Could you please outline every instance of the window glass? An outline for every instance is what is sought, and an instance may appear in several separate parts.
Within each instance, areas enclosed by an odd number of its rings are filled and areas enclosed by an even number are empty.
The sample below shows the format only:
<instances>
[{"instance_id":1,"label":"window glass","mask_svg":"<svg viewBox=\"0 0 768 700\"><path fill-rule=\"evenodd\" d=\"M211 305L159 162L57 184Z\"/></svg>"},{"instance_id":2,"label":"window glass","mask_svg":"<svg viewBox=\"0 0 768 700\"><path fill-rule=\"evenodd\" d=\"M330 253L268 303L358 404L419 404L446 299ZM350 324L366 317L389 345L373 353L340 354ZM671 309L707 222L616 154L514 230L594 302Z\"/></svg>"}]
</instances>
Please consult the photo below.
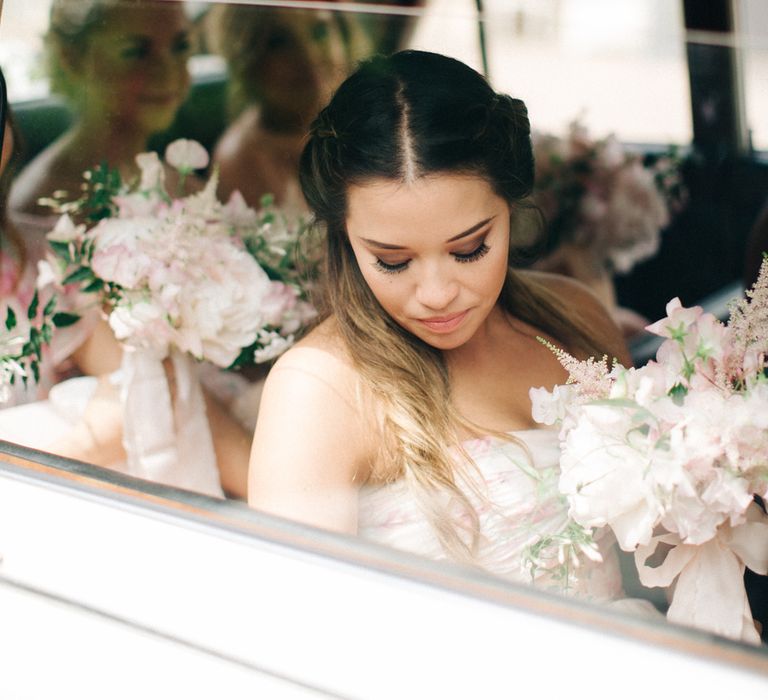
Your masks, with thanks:
<instances>
[{"instance_id":1,"label":"window glass","mask_svg":"<svg viewBox=\"0 0 768 700\"><path fill-rule=\"evenodd\" d=\"M270 95L284 110L274 112L287 120L293 98L305 96L301 90L290 87L286 69L299 74L309 64L298 61L314 53L335 66L347 65L382 46L417 48L449 54L488 74L495 88L525 100L535 130L561 135L576 118L598 138L613 132L623 142L648 145L689 144L692 137L690 101L681 3L664 0L635 0L629 4L606 0L486 0L481 17L473 0L427 0L402 13L402 20L371 7L355 6L356 13L330 12L334 4L323 5L323 21L301 29L310 49L297 53L296 26L274 34L265 44L273 51L271 61L263 61L282 88ZM3 68L23 145L35 151L24 155L29 161L72 125L57 113L49 115L50 132L33 120L34 102L52 94L42 53L51 1L0 0L0 64ZM156 122L180 137L200 139L209 150L221 134L248 111L242 105L234 112L227 93L238 65L216 42L205 21L214 16L217 3L185 3L186 16L194 28L189 54L191 98L170 115L149 105L146 112L163 112L148 128L149 139L162 132L150 130ZM45 416L45 436L66 434L96 388L95 382L70 385L74 393L58 392L8 409L0 407L0 438L46 450L49 444L41 442L40 417ZM768 112L766 32L768 11L759 0L742 0L739 17L744 27L744 78L748 119L755 147L768 149L768 128L758 116ZM273 166L285 155L286 170L295 171L297 140L283 134L269 142L275 149ZM240 405L232 397L236 389L212 378L211 389L231 398L233 415L241 420ZM187 48L171 45L179 61L187 65ZM346 57L335 54L335 35L343 37ZM243 412L242 422L252 436L254 414ZM35 234L43 241L51 220L42 220ZM662 594L643 592L662 609L666 603ZM100 96L117 110L122 102L111 94ZM295 2L282 9L286 16L298 13ZM615 564L633 570L629 556ZM84 167L76 166L77 183ZM316 89L330 91L330 82ZM113 115L105 112L103 121L109 122ZM328 16L344 21L329 24ZM148 102L163 102L163 94ZM386 25L396 32L378 31ZM270 180L267 191L276 192ZM638 581L628 583L639 591ZM172 122L181 113L185 120Z\"/></svg>"},{"instance_id":2,"label":"window glass","mask_svg":"<svg viewBox=\"0 0 768 700\"><path fill-rule=\"evenodd\" d=\"M680 3L657 0L640 0L628 4L604 0L487 0L484 4L486 37L490 76L497 88L526 100L533 123L542 130L560 134L577 116L595 135L615 131L622 141L649 143L688 143L691 138L690 98L684 45L682 41L682 13ZM471 20L475 4L472 0L435 0L415 31L412 46L446 52L481 67L478 30Z\"/></svg>"},{"instance_id":3,"label":"window glass","mask_svg":"<svg viewBox=\"0 0 768 700\"><path fill-rule=\"evenodd\" d=\"M768 150L768 125L764 116L768 111L768 5L760 0L741 0L737 5L737 27L741 35L743 78L747 125L750 135L753 149L763 151Z\"/></svg>"}]
</instances>

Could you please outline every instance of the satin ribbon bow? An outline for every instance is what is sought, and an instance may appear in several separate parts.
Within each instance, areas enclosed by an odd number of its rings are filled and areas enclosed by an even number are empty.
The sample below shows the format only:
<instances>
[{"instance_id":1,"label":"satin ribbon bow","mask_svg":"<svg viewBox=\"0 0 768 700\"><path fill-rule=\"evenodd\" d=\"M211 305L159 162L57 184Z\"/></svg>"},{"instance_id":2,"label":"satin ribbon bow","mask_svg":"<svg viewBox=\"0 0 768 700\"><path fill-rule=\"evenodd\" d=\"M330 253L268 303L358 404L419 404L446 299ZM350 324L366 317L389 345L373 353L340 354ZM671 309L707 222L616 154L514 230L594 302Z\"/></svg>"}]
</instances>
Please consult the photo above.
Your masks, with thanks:
<instances>
[{"instance_id":1,"label":"satin ribbon bow","mask_svg":"<svg viewBox=\"0 0 768 700\"><path fill-rule=\"evenodd\" d=\"M121 399L124 409L123 443L126 451L129 474L145 479L218 497L224 496L220 483L216 459L201 386L197 374L197 366L190 357L174 350L170 355L175 383L175 396L172 397L162 356L147 350L137 350L126 348L123 353L121 372Z\"/></svg>"},{"instance_id":2,"label":"satin ribbon bow","mask_svg":"<svg viewBox=\"0 0 768 700\"><path fill-rule=\"evenodd\" d=\"M754 502L747 509L747 521L737 526L721 525L715 537L707 542L699 545L684 544L677 534L669 533L653 537L648 544L639 546L635 552L635 560L641 583L647 587L668 587L677 578L672 600L666 617L673 622L698 628L737 640L759 645L760 638L753 621L743 579L745 566L756 573L765 575L768 571L768 518ZM645 564L661 544L673 545L662 564L654 568Z\"/></svg>"}]
</instances>

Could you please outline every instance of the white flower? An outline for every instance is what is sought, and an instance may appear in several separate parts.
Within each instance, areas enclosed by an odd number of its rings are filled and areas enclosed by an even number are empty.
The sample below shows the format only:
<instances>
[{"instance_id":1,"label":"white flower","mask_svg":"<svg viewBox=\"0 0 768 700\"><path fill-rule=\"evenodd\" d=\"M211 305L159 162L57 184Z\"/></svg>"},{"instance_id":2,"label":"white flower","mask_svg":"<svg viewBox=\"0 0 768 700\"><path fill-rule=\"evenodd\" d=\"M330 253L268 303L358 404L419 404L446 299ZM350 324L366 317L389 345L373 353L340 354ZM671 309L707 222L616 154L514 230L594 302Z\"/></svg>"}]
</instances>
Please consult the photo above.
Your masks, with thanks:
<instances>
[{"instance_id":1,"label":"white flower","mask_svg":"<svg viewBox=\"0 0 768 700\"><path fill-rule=\"evenodd\" d=\"M110 246L104 250L99 250L94 253L92 261L93 270L100 278L130 289L136 287L142 280L147 278L153 265L153 259L141 252L137 253L124 244Z\"/></svg>"},{"instance_id":2,"label":"white flower","mask_svg":"<svg viewBox=\"0 0 768 700\"><path fill-rule=\"evenodd\" d=\"M255 210L248 206L239 190L234 190L226 204L222 209L221 215L223 220L235 227L247 227L255 225L258 220L258 216Z\"/></svg>"},{"instance_id":3,"label":"white flower","mask_svg":"<svg viewBox=\"0 0 768 700\"><path fill-rule=\"evenodd\" d=\"M185 139L177 139L168 145L165 152L165 161L180 172L188 174L194 170L205 168L209 162L209 156L205 148L197 141Z\"/></svg>"},{"instance_id":4,"label":"white flower","mask_svg":"<svg viewBox=\"0 0 768 700\"><path fill-rule=\"evenodd\" d=\"M544 387L529 389L529 395L532 405L532 417L536 422L547 425L551 425L563 421L568 411L569 403L574 400L577 390L575 385L557 385L551 393Z\"/></svg>"},{"instance_id":5,"label":"white flower","mask_svg":"<svg viewBox=\"0 0 768 700\"><path fill-rule=\"evenodd\" d=\"M69 215L63 214L57 221L53 230L47 234L47 240L55 242L68 243L76 240L82 237L86 229L85 225L75 225Z\"/></svg>"},{"instance_id":6,"label":"white flower","mask_svg":"<svg viewBox=\"0 0 768 700\"><path fill-rule=\"evenodd\" d=\"M108 321L117 339L125 342L130 346L138 348L156 350L161 357L167 355L169 344L172 338L172 331L167 322L162 308L151 300L142 298L140 294L126 295L121 303L109 314Z\"/></svg>"},{"instance_id":7,"label":"white flower","mask_svg":"<svg viewBox=\"0 0 768 700\"><path fill-rule=\"evenodd\" d=\"M49 260L45 259L46 260L39 260L37 264L37 271L36 287L40 290L52 285L57 285L61 282L61 278Z\"/></svg>"},{"instance_id":8,"label":"white flower","mask_svg":"<svg viewBox=\"0 0 768 700\"><path fill-rule=\"evenodd\" d=\"M655 524L663 511L654 495L652 482L647 477L651 460L648 442L643 439L641 434L632 432L633 424L626 414L609 406L584 405L575 426L567 434L561 461L560 489L569 498L571 518L585 527L611 526L621 547L628 551L649 541Z\"/></svg>"},{"instance_id":9,"label":"white flower","mask_svg":"<svg viewBox=\"0 0 768 700\"><path fill-rule=\"evenodd\" d=\"M135 161L140 169L141 175L139 189L144 192L148 192L162 189L164 185L165 174L163 166L156 152L147 152L139 154L135 157Z\"/></svg>"},{"instance_id":10,"label":"white flower","mask_svg":"<svg viewBox=\"0 0 768 700\"><path fill-rule=\"evenodd\" d=\"M260 334L259 339L264 344L262 348L257 349L254 354L254 359L256 363L262 363L276 358L292 345L294 340L293 336L284 337L273 331L274 332L264 333Z\"/></svg>"}]
</instances>

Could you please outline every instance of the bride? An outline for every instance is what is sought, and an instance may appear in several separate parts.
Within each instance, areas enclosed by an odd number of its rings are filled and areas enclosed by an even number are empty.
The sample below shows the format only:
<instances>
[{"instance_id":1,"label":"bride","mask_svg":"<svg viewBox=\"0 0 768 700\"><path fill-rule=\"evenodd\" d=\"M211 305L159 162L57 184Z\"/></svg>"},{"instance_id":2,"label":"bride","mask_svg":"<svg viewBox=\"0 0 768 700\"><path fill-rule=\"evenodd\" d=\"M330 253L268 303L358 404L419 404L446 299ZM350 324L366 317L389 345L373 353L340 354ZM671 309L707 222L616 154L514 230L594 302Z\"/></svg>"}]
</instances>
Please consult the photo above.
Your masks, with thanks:
<instances>
[{"instance_id":1,"label":"bride","mask_svg":"<svg viewBox=\"0 0 768 700\"><path fill-rule=\"evenodd\" d=\"M327 233L326 310L323 322L279 359L266 380L252 448L249 477L249 503L256 508L332 530L353 533L431 557L475 564L512 580L531 580L523 561L533 542L567 520L557 493L558 440L555 432L538 429L531 416L530 388L565 383L567 375L539 335L581 357L606 354L630 365L620 332L596 298L580 283L549 273L514 270L516 242L533 182L534 168L527 111L522 101L495 92L481 75L454 59L426 52L406 51L366 61L345 81L314 122L300 162L303 195ZM604 540L604 563L581 568L578 586L591 597L610 599L622 596L617 561ZM555 576L540 568L535 575L540 586L559 586Z\"/></svg>"}]
</instances>

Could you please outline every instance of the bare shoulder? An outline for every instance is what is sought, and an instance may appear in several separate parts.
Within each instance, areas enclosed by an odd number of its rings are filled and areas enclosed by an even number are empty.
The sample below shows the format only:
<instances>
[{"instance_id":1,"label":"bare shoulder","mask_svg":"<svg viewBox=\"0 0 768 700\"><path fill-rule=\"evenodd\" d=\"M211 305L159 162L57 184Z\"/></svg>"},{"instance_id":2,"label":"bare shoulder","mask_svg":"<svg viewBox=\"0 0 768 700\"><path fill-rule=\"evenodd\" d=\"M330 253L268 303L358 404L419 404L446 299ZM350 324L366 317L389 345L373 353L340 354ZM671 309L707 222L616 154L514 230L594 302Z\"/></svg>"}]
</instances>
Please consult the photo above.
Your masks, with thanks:
<instances>
[{"instance_id":1,"label":"bare shoulder","mask_svg":"<svg viewBox=\"0 0 768 700\"><path fill-rule=\"evenodd\" d=\"M268 424L271 431L285 423L305 435L314 435L323 443L336 440L361 440L367 433L365 419L360 410L361 382L338 337L334 332L332 323L325 322L281 356L269 372L264 387L257 425L257 436L264 435Z\"/></svg>"},{"instance_id":2,"label":"bare shoulder","mask_svg":"<svg viewBox=\"0 0 768 700\"><path fill-rule=\"evenodd\" d=\"M544 287L556 296L571 315L599 338L604 340L610 353L625 365L630 363L629 354L621 330L611 316L609 311L587 285L571 277L554 273L534 270L527 270L517 273L539 286Z\"/></svg>"},{"instance_id":3,"label":"bare shoulder","mask_svg":"<svg viewBox=\"0 0 768 700\"><path fill-rule=\"evenodd\" d=\"M326 319L280 357L270 372L270 375L286 372L313 376L325 383L331 384L344 394L349 394L360 380L343 342L332 319Z\"/></svg>"},{"instance_id":4,"label":"bare shoulder","mask_svg":"<svg viewBox=\"0 0 768 700\"><path fill-rule=\"evenodd\" d=\"M330 325L322 325L281 356L270 371L265 382L252 446L249 473L249 502L253 507L322 527L355 533L357 506L356 493L360 484L368 480L374 449L365 411L361 411L357 399L357 374L343 353L338 352L338 340Z\"/></svg>"},{"instance_id":5,"label":"bare shoulder","mask_svg":"<svg viewBox=\"0 0 768 700\"><path fill-rule=\"evenodd\" d=\"M535 270L525 270L517 273L539 286L545 287L570 305L575 304L578 309L588 313L607 314L605 308L598 298L586 284L572 277L550 272Z\"/></svg>"}]
</instances>

